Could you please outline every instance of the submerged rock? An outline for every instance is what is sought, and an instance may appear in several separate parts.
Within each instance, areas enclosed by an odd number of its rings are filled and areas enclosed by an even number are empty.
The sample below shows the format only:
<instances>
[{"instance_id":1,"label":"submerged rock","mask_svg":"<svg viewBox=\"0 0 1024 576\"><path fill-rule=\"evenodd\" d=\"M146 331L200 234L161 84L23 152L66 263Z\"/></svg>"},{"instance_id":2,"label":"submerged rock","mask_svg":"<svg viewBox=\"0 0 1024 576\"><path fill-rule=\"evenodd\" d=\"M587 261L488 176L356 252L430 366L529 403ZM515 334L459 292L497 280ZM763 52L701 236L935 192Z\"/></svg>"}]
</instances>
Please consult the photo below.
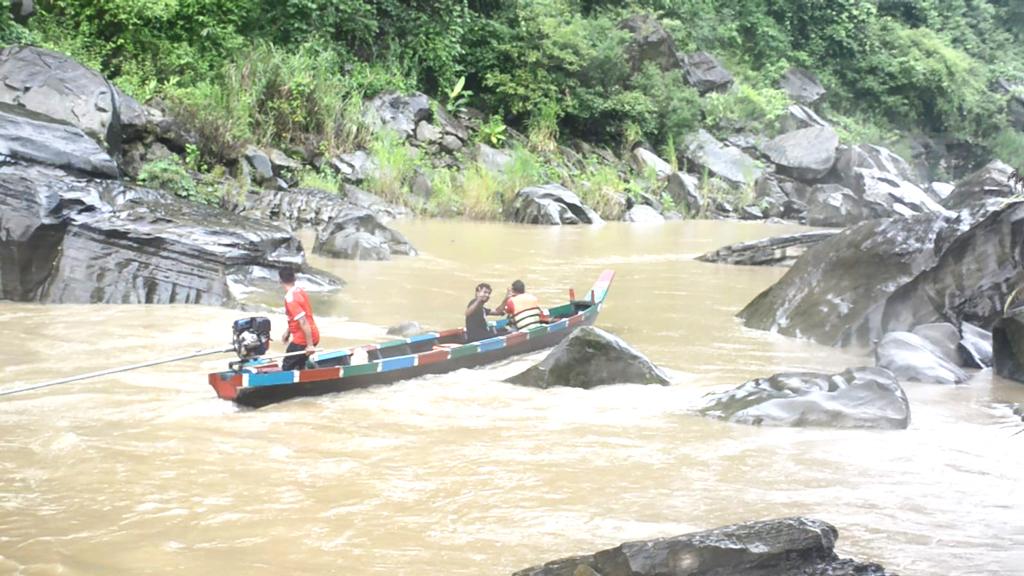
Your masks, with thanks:
<instances>
[{"instance_id":1,"label":"submerged rock","mask_svg":"<svg viewBox=\"0 0 1024 576\"><path fill-rule=\"evenodd\" d=\"M789 265L809 247L835 235L838 231L827 230L807 232L773 237L755 241L739 243L723 247L698 257L699 261L740 265Z\"/></svg>"},{"instance_id":2,"label":"submerged rock","mask_svg":"<svg viewBox=\"0 0 1024 576\"><path fill-rule=\"evenodd\" d=\"M793 517L731 525L705 531L658 539L625 543L593 554L569 557L515 572L515 576L887 576L881 565L838 558L833 549L839 533L833 525L814 519Z\"/></svg>"},{"instance_id":3,"label":"submerged rock","mask_svg":"<svg viewBox=\"0 0 1024 576\"><path fill-rule=\"evenodd\" d=\"M882 368L860 367L832 375L813 373L782 373L749 381L730 391L709 395L710 401L698 412L705 416L742 424L782 426L808 426L848 428L906 429L910 420L910 408L906 395L891 372Z\"/></svg>"},{"instance_id":4,"label":"submerged rock","mask_svg":"<svg viewBox=\"0 0 1024 576\"><path fill-rule=\"evenodd\" d=\"M419 323L414 321L408 321L396 325L390 326L387 330L387 335L391 335L405 337L410 337L422 333L423 329Z\"/></svg>"},{"instance_id":5,"label":"submerged rock","mask_svg":"<svg viewBox=\"0 0 1024 576\"><path fill-rule=\"evenodd\" d=\"M650 384L670 384L669 377L643 355L620 338L595 327L586 326L578 329L552 350L542 362L507 380L512 383L540 388L563 386L589 389L598 386L623 383Z\"/></svg>"},{"instance_id":6,"label":"submerged rock","mask_svg":"<svg viewBox=\"0 0 1024 576\"><path fill-rule=\"evenodd\" d=\"M603 222L600 216L590 208L584 205L576 194L556 183L524 188L517 193L507 211L510 220L521 223L546 225L579 224L595 224Z\"/></svg>"},{"instance_id":7,"label":"submerged rock","mask_svg":"<svg viewBox=\"0 0 1024 576\"><path fill-rule=\"evenodd\" d=\"M1000 319L993 328L992 337L993 367L997 375L1019 382L1024 383L1024 310L1017 310Z\"/></svg>"},{"instance_id":8,"label":"submerged rock","mask_svg":"<svg viewBox=\"0 0 1024 576\"><path fill-rule=\"evenodd\" d=\"M875 353L877 365L890 371L900 380L945 384L958 384L967 380L967 375L952 361L945 357L944 351L914 333L906 332L890 332L883 337L877 346Z\"/></svg>"}]
</instances>

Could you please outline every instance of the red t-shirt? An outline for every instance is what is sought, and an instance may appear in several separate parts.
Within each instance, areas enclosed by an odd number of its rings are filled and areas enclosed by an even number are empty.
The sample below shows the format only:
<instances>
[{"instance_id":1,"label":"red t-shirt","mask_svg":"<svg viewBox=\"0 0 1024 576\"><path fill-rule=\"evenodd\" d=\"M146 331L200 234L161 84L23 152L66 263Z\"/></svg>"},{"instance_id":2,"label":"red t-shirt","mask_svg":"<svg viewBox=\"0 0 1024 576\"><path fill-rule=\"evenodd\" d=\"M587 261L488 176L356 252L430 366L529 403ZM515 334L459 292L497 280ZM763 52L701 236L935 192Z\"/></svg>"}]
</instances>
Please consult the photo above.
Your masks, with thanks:
<instances>
[{"instance_id":1,"label":"red t-shirt","mask_svg":"<svg viewBox=\"0 0 1024 576\"><path fill-rule=\"evenodd\" d=\"M308 346L304 333L299 323L299 319L306 318L310 328L314 345L319 344L319 335L307 294L301 288L293 287L285 294L285 308L288 321L288 327L291 337L291 342L298 345Z\"/></svg>"}]
</instances>

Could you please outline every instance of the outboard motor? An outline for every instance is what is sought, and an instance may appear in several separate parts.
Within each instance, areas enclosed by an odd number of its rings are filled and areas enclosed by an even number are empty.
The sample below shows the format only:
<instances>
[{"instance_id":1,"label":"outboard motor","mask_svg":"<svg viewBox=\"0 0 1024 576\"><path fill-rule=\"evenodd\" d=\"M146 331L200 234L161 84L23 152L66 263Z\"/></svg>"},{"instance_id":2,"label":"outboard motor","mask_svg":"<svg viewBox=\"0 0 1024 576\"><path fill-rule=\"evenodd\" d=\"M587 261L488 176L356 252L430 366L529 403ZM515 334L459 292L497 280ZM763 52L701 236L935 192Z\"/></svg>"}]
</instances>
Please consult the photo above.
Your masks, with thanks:
<instances>
[{"instance_id":1,"label":"outboard motor","mask_svg":"<svg viewBox=\"0 0 1024 576\"><path fill-rule=\"evenodd\" d=\"M266 317L252 317L236 320L233 324L233 346L239 358L245 360L263 355L269 350L270 340L271 320Z\"/></svg>"}]
</instances>

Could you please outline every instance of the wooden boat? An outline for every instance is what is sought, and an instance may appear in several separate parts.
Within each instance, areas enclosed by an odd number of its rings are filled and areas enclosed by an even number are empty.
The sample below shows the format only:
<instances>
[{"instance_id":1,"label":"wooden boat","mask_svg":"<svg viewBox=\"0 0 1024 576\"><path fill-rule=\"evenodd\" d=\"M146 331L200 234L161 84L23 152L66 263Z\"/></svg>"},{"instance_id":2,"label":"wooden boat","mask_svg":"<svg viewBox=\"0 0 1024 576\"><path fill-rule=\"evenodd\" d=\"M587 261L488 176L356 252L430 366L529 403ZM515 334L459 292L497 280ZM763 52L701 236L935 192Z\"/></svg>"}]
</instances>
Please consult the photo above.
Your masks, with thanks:
<instances>
[{"instance_id":1,"label":"wooden boat","mask_svg":"<svg viewBox=\"0 0 1024 576\"><path fill-rule=\"evenodd\" d=\"M579 327L593 324L597 318L614 276L614 271L605 269L584 299L577 300L571 289L569 302L547 310L547 322L472 343L465 343L464 328L425 333L398 340L321 353L316 356L317 368L294 371L281 371L276 362L260 359L232 363L230 371L211 373L207 378L219 397L244 406L256 408L295 397L319 395L485 365L514 356L554 346ZM494 323L499 332L506 328L508 321L504 319ZM352 363L355 357L366 358L362 363Z\"/></svg>"}]
</instances>

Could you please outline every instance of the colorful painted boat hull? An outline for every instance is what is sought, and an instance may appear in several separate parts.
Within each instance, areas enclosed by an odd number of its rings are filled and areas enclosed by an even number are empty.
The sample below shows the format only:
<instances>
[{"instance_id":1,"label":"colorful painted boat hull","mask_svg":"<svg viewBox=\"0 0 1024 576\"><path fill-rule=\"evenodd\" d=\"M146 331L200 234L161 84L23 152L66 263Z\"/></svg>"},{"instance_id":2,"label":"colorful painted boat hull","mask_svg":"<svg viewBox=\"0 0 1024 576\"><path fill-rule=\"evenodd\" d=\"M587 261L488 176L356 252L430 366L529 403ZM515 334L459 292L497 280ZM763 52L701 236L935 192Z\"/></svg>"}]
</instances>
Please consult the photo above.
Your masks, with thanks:
<instances>
[{"instance_id":1,"label":"colorful painted boat hull","mask_svg":"<svg viewBox=\"0 0 1024 576\"><path fill-rule=\"evenodd\" d=\"M490 364L513 356L537 351L556 345L579 327L592 324L596 321L615 273L608 269L602 274L585 300L578 300L550 309L553 319L550 323L468 344L455 344L462 339L462 329L426 333L402 340L346 350L320 356L320 363L339 364L300 371L270 371L236 370L209 374L209 382L220 398L231 400L242 406L257 408L296 397L322 395ZM359 348L367 352L371 361L349 366L345 361Z\"/></svg>"}]
</instances>

